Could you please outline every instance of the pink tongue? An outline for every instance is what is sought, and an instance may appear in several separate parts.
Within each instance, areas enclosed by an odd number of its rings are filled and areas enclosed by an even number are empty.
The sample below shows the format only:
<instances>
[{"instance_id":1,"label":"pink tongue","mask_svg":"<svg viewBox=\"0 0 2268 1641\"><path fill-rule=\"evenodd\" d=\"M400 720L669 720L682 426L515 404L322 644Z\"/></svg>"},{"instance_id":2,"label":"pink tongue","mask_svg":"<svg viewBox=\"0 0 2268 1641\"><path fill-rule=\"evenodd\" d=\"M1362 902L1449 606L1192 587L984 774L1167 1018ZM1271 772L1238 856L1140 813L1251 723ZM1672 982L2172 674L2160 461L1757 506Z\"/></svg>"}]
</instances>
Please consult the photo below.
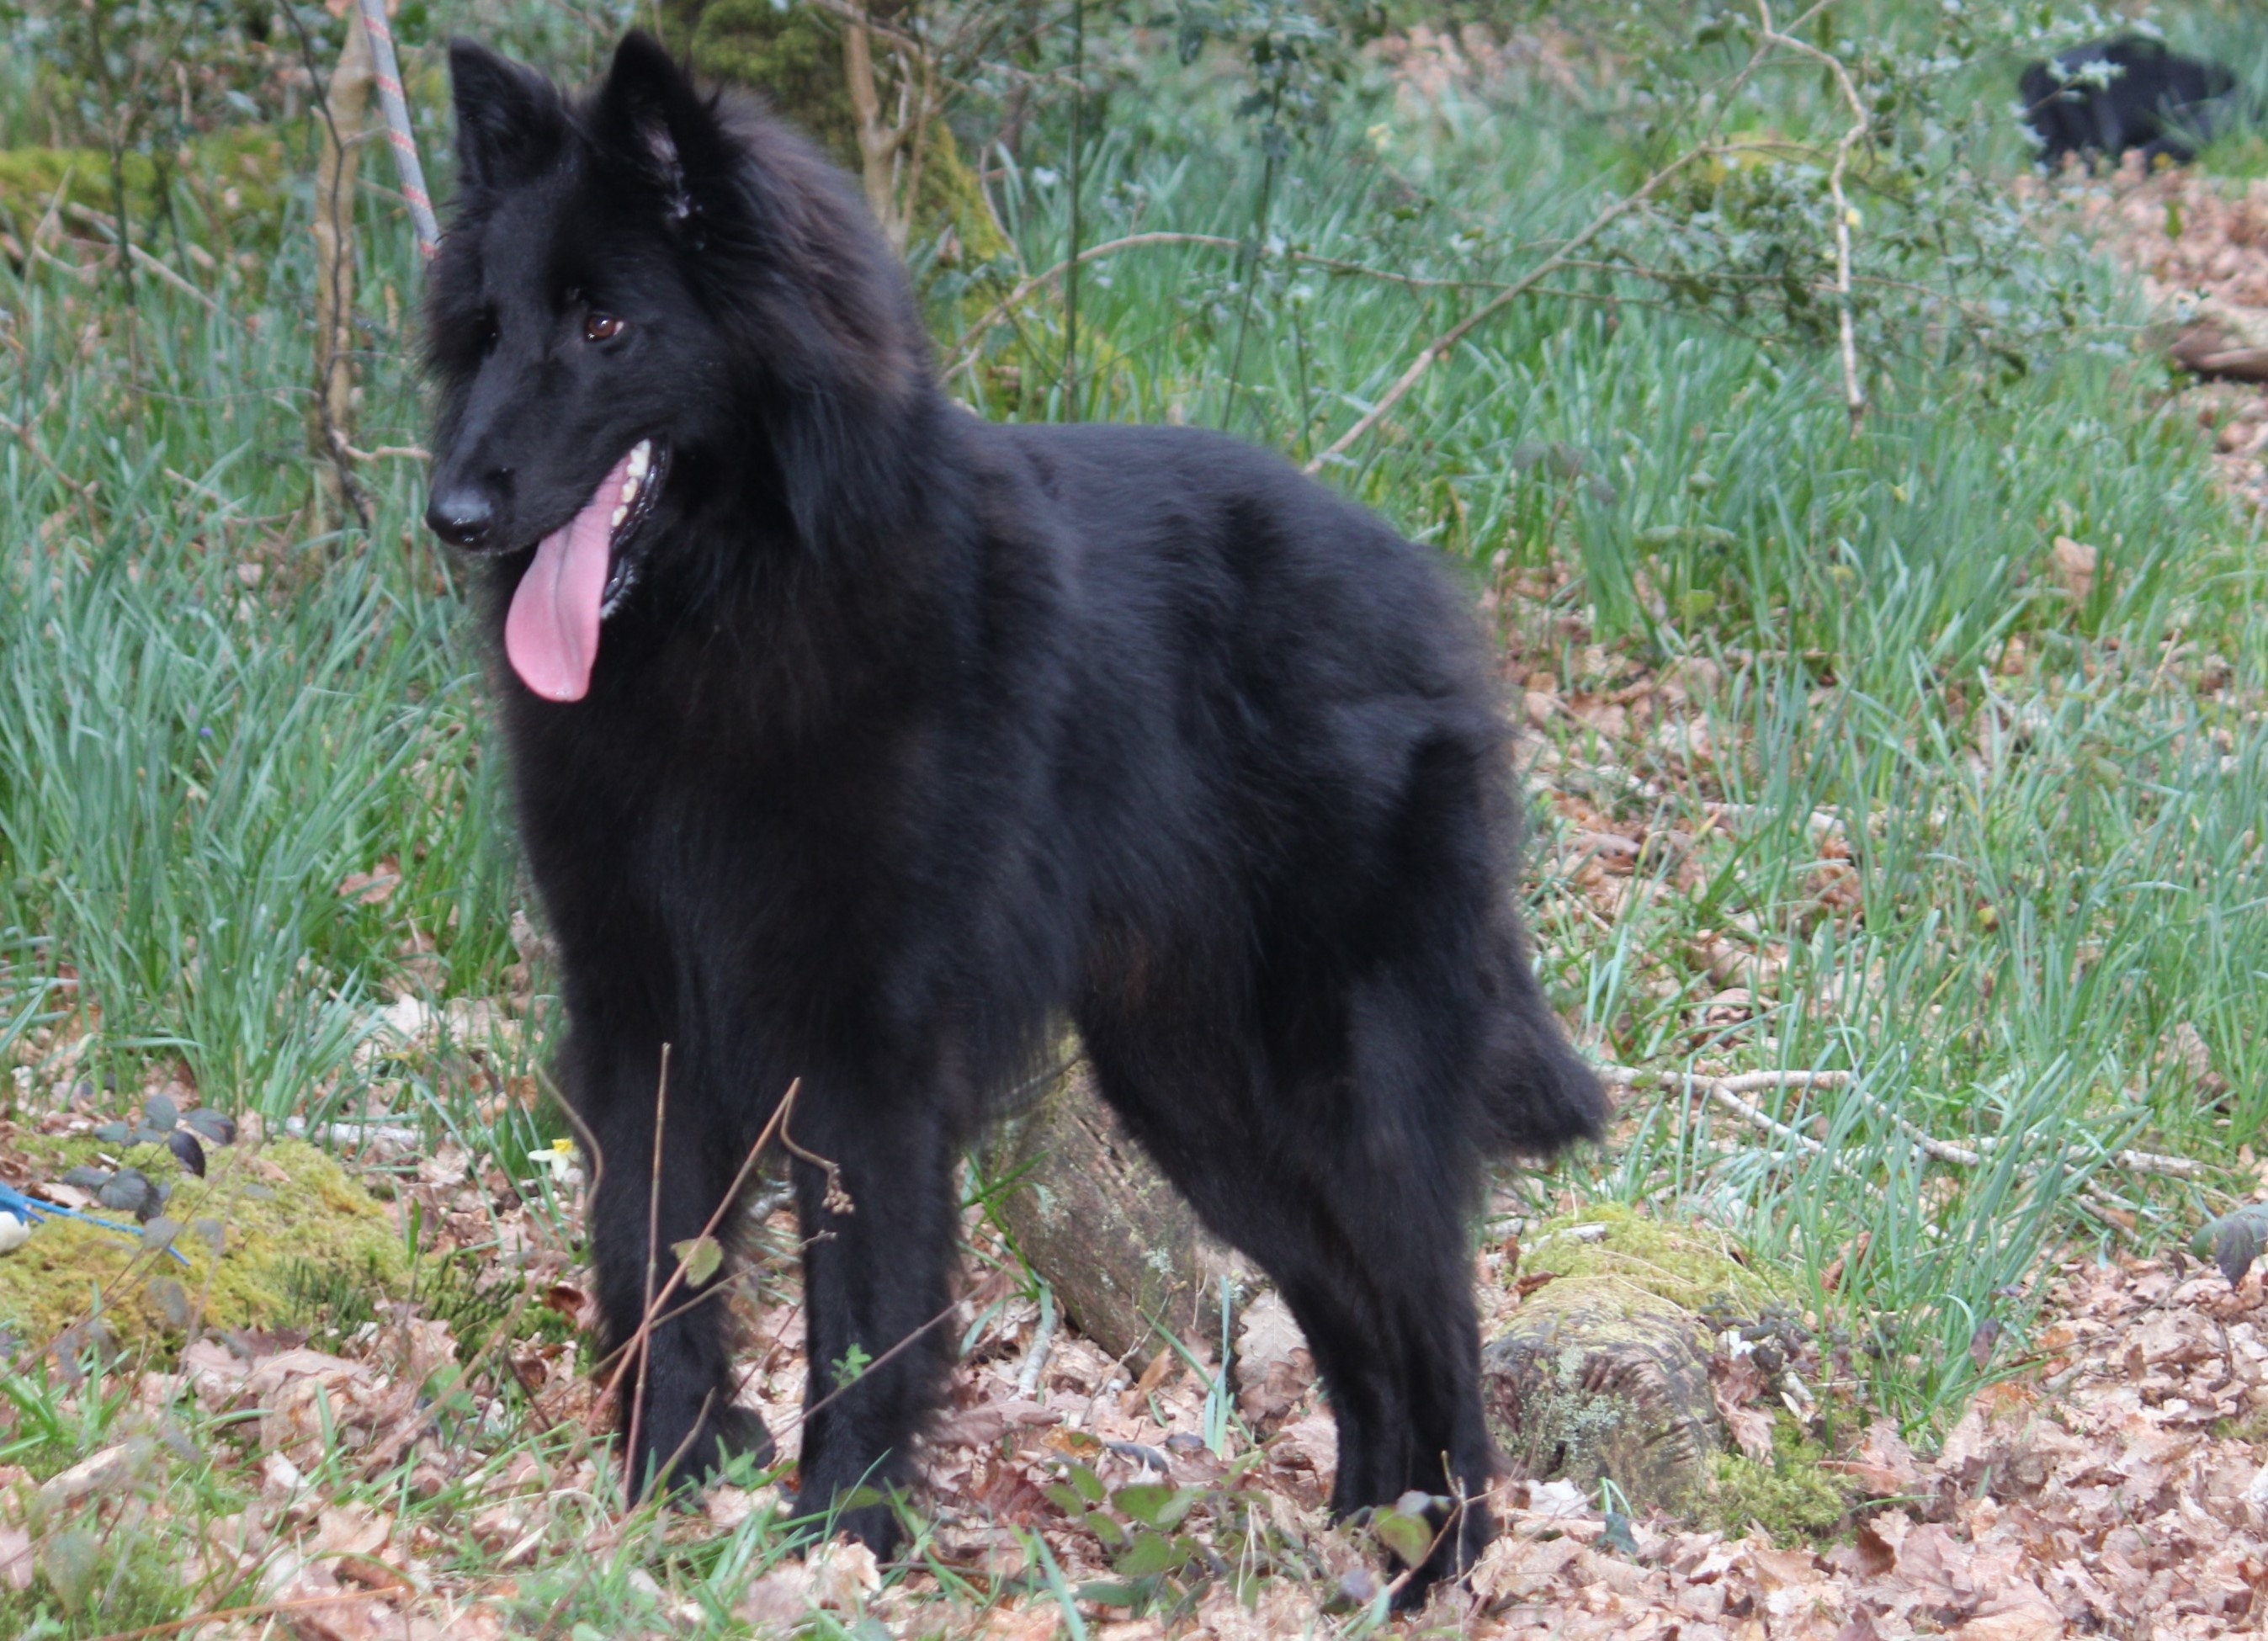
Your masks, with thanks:
<instances>
[{"instance_id":1,"label":"pink tongue","mask_svg":"<svg viewBox=\"0 0 2268 1641\"><path fill-rule=\"evenodd\" d=\"M596 489L590 501L566 526L543 538L511 602L504 629L506 655L521 680L534 694L554 702L577 702L586 695L599 646L602 600L609 573L612 516L627 477L627 454Z\"/></svg>"}]
</instances>

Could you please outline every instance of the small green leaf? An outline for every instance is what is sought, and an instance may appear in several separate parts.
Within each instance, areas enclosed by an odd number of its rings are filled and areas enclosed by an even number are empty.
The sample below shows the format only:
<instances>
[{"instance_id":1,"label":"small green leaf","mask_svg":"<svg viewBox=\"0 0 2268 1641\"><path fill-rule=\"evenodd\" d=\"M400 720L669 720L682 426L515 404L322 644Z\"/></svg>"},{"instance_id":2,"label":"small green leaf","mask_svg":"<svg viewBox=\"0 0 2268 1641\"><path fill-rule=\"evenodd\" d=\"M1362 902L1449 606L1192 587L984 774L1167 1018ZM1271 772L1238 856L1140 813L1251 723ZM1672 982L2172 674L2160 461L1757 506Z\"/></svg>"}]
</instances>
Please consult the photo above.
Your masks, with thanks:
<instances>
[{"instance_id":1,"label":"small green leaf","mask_svg":"<svg viewBox=\"0 0 2268 1641\"><path fill-rule=\"evenodd\" d=\"M1405 1515L1397 1510L1379 1514L1373 1521L1373 1530L1381 1542L1404 1564L1415 1565L1424 1559L1432 1543L1435 1530L1424 1517Z\"/></svg>"},{"instance_id":2,"label":"small green leaf","mask_svg":"<svg viewBox=\"0 0 2268 1641\"><path fill-rule=\"evenodd\" d=\"M721 1245L713 1236L703 1235L672 1244L673 1251L684 1269L687 1287L696 1288L703 1286L716 1275L721 1265L723 1255Z\"/></svg>"},{"instance_id":3,"label":"small green leaf","mask_svg":"<svg viewBox=\"0 0 2268 1641\"><path fill-rule=\"evenodd\" d=\"M1083 1515L1086 1504L1075 1489L1066 1484L1056 1483L1048 1486L1043 1490L1045 1496L1067 1515L1076 1518Z\"/></svg>"},{"instance_id":4,"label":"small green leaf","mask_svg":"<svg viewBox=\"0 0 2268 1641\"><path fill-rule=\"evenodd\" d=\"M1135 1534L1131 1545L1113 1561L1113 1570L1122 1578L1138 1579L1166 1572L1180 1564L1182 1557L1171 1541L1160 1534L1145 1529Z\"/></svg>"},{"instance_id":5,"label":"small green leaf","mask_svg":"<svg viewBox=\"0 0 2268 1641\"><path fill-rule=\"evenodd\" d=\"M178 1107L173 1099L164 1093L154 1093L145 1102L144 1119L144 1126L151 1130L171 1130L179 1120Z\"/></svg>"},{"instance_id":6,"label":"small green leaf","mask_svg":"<svg viewBox=\"0 0 2268 1641\"><path fill-rule=\"evenodd\" d=\"M75 1528L52 1534L38 1549L38 1564L60 1603L67 1612L77 1612L84 1606L95 1581L100 1554L100 1542L90 1532Z\"/></svg>"},{"instance_id":7,"label":"small green leaf","mask_svg":"<svg viewBox=\"0 0 2268 1641\"><path fill-rule=\"evenodd\" d=\"M1130 1584L1116 1580L1094 1580L1083 1583L1073 1591L1074 1599L1081 1602L1090 1602L1098 1606L1128 1608L1134 1606L1138 1597Z\"/></svg>"},{"instance_id":8,"label":"small green leaf","mask_svg":"<svg viewBox=\"0 0 2268 1641\"><path fill-rule=\"evenodd\" d=\"M1147 1527L1169 1530L1181 1523L1200 1495L1194 1490L1157 1483L1138 1483L1119 1488L1112 1495L1112 1501L1123 1515Z\"/></svg>"},{"instance_id":9,"label":"small green leaf","mask_svg":"<svg viewBox=\"0 0 2268 1641\"><path fill-rule=\"evenodd\" d=\"M1067 1468L1067 1481L1086 1504L1099 1505L1106 1502L1108 1496L1106 1490L1092 1468L1085 1465L1073 1463Z\"/></svg>"},{"instance_id":10,"label":"small green leaf","mask_svg":"<svg viewBox=\"0 0 2268 1641\"><path fill-rule=\"evenodd\" d=\"M1126 1545L1129 1536L1126 1528L1115 1519L1099 1510L1087 1512L1085 1524L1106 1549L1116 1549Z\"/></svg>"}]
</instances>

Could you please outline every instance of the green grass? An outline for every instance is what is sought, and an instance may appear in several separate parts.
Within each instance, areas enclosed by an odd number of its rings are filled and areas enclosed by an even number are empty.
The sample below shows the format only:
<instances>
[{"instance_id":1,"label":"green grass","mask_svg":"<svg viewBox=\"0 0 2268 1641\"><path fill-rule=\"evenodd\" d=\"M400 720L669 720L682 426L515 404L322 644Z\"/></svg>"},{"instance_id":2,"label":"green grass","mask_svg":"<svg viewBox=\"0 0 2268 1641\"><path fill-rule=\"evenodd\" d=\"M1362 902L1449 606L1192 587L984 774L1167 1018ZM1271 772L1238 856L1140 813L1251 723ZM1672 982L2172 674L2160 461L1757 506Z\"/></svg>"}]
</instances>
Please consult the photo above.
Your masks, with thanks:
<instances>
[{"instance_id":1,"label":"green grass","mask_svg":"<svg viewBox=\"0 0 2268 1641\"><path fill-rule=\"evenodd\" d=\"M1501 614L1520 667L1591 694L1713 669L1697 701L1713 759L1553 718L1532 782L1531 916L1551 993L1595 1054L1650 1072L1788 1068L1851 1071L1850 1086L1751 1096L1826 1150L1799 1149L1717 1106L1648 1087L1625 1093L1617 1141L1536 1184L1733 1228L1873 1343L1873 1394L1920 1430L2021 1355L2030 1282L2049 1249L2168 1240L2203 1198L2117 1162L2124 1146L2233 1163L2268 1115L2268 1053L2256 1027L2268 940L2260 836L2268 812L2268 641L2257 532L2212 491L2203 442L2132 342L2132 293L2061 234L2029 231L2001 262L1960 271L1964 300L2062 304L2076 322L2019 375L1944 334L1876 317L1863 356L1874 407L1853 438L1830 356L1747 319L1667 309L1659 283L1627 275L1573 274L1477 333L1327 478L1467 565L1476 593L1503 578L1557 588ZM1 281L0 481L0 1022L35 1092L185 1061L208 1101L284 1117L368 1099L513 1161L549 1131L526 1118L490 1133L460 1064L356 1056L393 991L503 995L512 911L525 909L472 639L451 566L418 532L419 469L398 459L371 465L372 529L313 530L304 428L310 298L302 180L270 264L197 274L210 306L145 277L129 311L120 282L35 264ZM1371 107L1293 155L1260 218L1256 152L1195 71L1142 101L1123 92L1087 162L1089 242L1137 231L1276 238L1260 254L1163 245L1092 264L1082 287L1084 415L1222 425L1304 458L1327 444L1476 298L1300 263L1291 250L1427 278L1508 279L1630 179L1639 145L1609 107L1517 116L1473 103L1422 125ZM667 1522L640 1517L587 1565L563 1531L515 1574L529 1627L609 1635L656 1621L652 1589L721 1614L788 1542L762 1518L694 1549L664 1548ZM416 274L403 224L375 196L365 207L364 446L410 446L424 431L412 367ZM1555 794L1698 840L1694 872L1645 865L1612 916L1572 881ZM111 1441L123 1398L14 1375L14 1462L47 1473ZM196 1427L161 1462L202 1520L243 1506L242 1432ZM1721 986L1695 953L1706 932L1783 962L1753 1021L1711 1034L1695 1010ZM1054 316L1040 309L986 342L1027 379L1013 415L1064 415ZM1027 269L1064 254L1064 190L1030 167L998 195ZM478 1493L408 1502L406 1475L339 1484L337 1494L454 1521ZM155 1581L103 1623L158 1623L226 1592ZM2050 555L2058 534L2098 547L2102 565L2083 602L2061 588ZM2165 1047L2177 1027L2201 1036L2227 1093L2212 1098L2171 1066ZM1817 129L1817 88L1788 81L1751 119ZM94 1634L45 1580L0 1613ZM380 905L342 901L335 887L384 858L402 884ZM1971 1166L1924 1156L1889 1114L1983 1157ZM490 1552L452 1527L455 1574L493 1578ZM547 1443L505 1414L491 1468ZM1822 874L1848 872L1846 903L1822 907ZM1984 1321L2007 1328L1996 1355L1970 1348ZM322 1293L310 1312L358 1318L345 1297ZM124 1534L103 1577L146 1555ZM2020 163L2002 137L1979 163Z\"/></svg>"}]
</instances>

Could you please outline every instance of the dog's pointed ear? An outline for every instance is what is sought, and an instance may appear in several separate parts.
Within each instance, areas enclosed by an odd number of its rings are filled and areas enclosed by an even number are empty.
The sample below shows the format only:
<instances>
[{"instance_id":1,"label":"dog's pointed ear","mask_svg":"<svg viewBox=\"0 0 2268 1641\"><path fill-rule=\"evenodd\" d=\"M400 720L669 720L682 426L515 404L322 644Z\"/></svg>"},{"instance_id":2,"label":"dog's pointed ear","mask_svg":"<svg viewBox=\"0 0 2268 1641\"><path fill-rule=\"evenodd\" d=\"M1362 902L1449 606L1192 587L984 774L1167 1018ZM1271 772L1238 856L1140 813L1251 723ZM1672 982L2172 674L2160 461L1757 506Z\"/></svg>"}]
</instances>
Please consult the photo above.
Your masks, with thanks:
<instances>
[{"instance_id":1,"label":"dog's pointed ear","mask_svg":"<svg viewBox=\"0 0 2268 1641\"><path fill-rule=\"evenodd\" d=\"M508 181L526 173L555 150L565 129L564 107L559 92L548 79L468 40L458 38L450 42L449 57L460 173L467 183L476 186Z\"/></svg>"},{"instance_id":2,"label":"dog's pointed ear","mask_svg":"<svg viewBox=\"0 0 2268 1641\"><path fill-rule=\"evenodd\" d=\"M697 210L704 173L718 160L721 140L715 112L684 70L652 33L634 30L622 40L597 100L598 124L604 138L619 155L651 178L671 220L684 221Z\"/></svg>"}]
</instances>

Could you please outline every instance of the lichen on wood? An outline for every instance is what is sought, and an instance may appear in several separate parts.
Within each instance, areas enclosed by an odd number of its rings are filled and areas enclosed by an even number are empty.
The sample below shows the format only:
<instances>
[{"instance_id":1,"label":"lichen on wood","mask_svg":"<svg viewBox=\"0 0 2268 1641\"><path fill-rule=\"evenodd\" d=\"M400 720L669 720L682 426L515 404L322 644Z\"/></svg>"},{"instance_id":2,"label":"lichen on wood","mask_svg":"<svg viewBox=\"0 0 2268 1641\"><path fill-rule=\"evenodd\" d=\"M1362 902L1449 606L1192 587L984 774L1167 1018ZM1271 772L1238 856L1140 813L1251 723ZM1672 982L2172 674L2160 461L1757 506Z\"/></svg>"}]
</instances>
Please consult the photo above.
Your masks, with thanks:
<instances>
[{"instance_id":1,"label":"lichen on wood","mask_svg":"<svg viewBox=\"0 0 2268 1641\"><path fill-rule=\"evenodd\" d=\"M1680 1512L1693 1507L1708 1488L1712 1459L1723 1446L1722 1430L1712 1399L1706 1333L1699 1320L1677 1304L1615 1274L1560 1277L1532 1293L1483 1356L1484 1398L1493 1434L1520 1474L1536 1480L1567 1478L1587 1489L1610 1479L1634 1505Z\"/></svg>"}]
</instances>

